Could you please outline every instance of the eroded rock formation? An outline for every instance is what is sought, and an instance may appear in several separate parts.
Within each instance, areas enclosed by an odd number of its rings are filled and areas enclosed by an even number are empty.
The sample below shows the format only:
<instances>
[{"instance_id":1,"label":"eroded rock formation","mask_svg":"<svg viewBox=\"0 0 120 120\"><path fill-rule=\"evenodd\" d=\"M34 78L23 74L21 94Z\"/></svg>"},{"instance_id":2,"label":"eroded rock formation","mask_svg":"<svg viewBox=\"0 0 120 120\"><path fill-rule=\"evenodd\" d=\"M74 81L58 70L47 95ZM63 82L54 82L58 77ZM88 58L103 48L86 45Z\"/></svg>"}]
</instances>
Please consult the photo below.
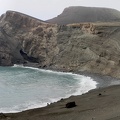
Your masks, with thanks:
<instances>
[{"instance_id":1,"label":"eroded rock formation","mask_svg":"<svg viewBox=\"0 0 120 120\"><path fill-rule=\"evenodd\" d=\"M51 60L52 60L54 55L57 54L58 54L58 50L56 38L57 30L57 25L49 24L31 17L17 12L9 11L5 13L7 14L2 15L0 19L0 45L1 43L0 50L1 54L0 55L1 60L0 63L2 65L9 65L27 62L28 61L33 61L41 64L40 65L40 66L49 65ZM23 52L24 54L24 55L22 54ZM26 53L26 58L25 56Z\"/></svg>"},{"instance_id":2,"label":"eroded rock formation","mask_svg":"<svg viewBox=\"0 0 120 120\"><path fill-rule=\"evenodd\" d=\"M20 13L12 11L8 11L0 17L0 65L5 66L16 64L26 64L33 63L36 67L52 69L56 70L69 71L85 71L93 73L99 73L103 75L109 75L115 77L120 78L120 22L109 22L103 23L99 22L95 23L88 23L61 25L47 23L42 21Z\"/></svg>"}]
</instances>

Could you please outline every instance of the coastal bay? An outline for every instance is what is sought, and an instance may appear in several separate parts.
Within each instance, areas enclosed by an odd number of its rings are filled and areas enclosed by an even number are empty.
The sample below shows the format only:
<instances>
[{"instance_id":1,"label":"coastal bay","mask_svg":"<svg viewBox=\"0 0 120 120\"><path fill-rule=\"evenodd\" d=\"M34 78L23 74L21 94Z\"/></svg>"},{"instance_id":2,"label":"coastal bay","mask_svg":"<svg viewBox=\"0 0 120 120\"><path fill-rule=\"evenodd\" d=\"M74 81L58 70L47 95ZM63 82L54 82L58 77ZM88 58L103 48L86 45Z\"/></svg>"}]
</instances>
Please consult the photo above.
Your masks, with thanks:
<instances>
[{"instance_id":1,"label":"coastal bay","mask_svg":"<svg viewBox=\"0 0 120 120\"><path fill-rule=\"evenodd\" d=\"M92 74L84 73L84 76L88 77L89 76L90 77L98 83L97 86L97 88L93 90L91 90L87 93L83 93L82 95L73 95L68 98L62 98L59 101L50 103L46 106L41 108L36 108L20 112L14 113L7 113L1 112L0 117L1 120L8 120L6 119L13 120L27 120L25 119L34 120L63 120L67 119L76 120L105 120L108 118L110 118L110 120L115 120L112 118L117 118L119 119L120 118L119 113L119 107L120 101L119 103L120 95L117 94L120 92L120 80L109 76L102 76L98 74ZM72 108L66 108L66 104L74 101L76 104L76 106ZM32 69L32 67L27 67L25 68L21 66L23 70L24 69ZM33 69L34 72L34 69L38 71L40 69L34 68ZM18 66L14 67L16 68L18 67L20 70L20 66ZM51 72L53 71L49 71L47 72ZM41 70L44 71L45 73L45 70ZM58 73L56 72L55 72L56 74ZM59 71L58 74L60 74ZM60 73L63 74L65 73Z\"/></svg>"},{"instance_id":2,"label":"coastal bay","mask_svg":"<svg viewBox=\"0 0 120 120\"><path fill-rule=\"evenodd\" d=\"M26 109L22 109L16 113L12 113L11 111L7 113L1 111L0 116L0 120L119 120L120 118L120 79L120 35L120 12L113 9L85 7L69 7L63 11L63 13L56 18L46 21L40 20L30 16L14 11L8 11L0 17L0 66L4 66L6 70L8 66L11 67L16 64L28 68L33 67L39 71L38 69L45 71L47 70L51 70L59 72L66 72L69 74L73 73L77 79L82 75L86 78L91 78L87 83L85 78L82 82L86 86L84 87L89 88L89 84L95 86L84 92L80 95L77 90L77 94L69 94L68 98L60 96L59 100L53 101L48 101L44 103L48 105L46 107L38 108L30 107L30 110ZM21 73L16 73L17 70L14 70L13 74L6 74L6 71L2 72L4 77L0 83L8 86L5 86L3 91L1 90L1 100L6 95L2 93L6 92L5 88L8 89L11 83L14 88L12 81L19 82L18 86L14 90L13 95L21 95L21 92L17 93L17 90L23 89L27 89L29 88L19 85L23 84L32 85L23 80L29 80L29 79L20 77L20 80L18 77ZM93 16L91 22L89 17L80 17L77 23L72 20L74 14L73 14L68 17L69 13L74 13L74 9L75 11L79 11L86 10L82 13L88 14L87 10ZM71 86L67 88L66 86L69 83L73 85L76 79L72 79L67 76L68 83L64 86L63 83L61 86L65 88L60 89L63 93L68 90L69 91ZM40 80L40 73L38 76L34 70L30 71L30 80L33 82ZM40 84L35 83L36 91L33 92L32 100L36 94L38 95L35 100L42 97L37 94L37 92L42 92ZM70 102L75 103L74 107L70 108L66 108L66 104ZM76 82L75 86L72 86L73 89L80 88L76 90L82 89L82 84L80 87L78 82ZM62 80L63 80L63 76L62 79L54 91L52 91L52 95L54 95ZM63 21L58 21L65 13L66 17ZM19 100L23 98L29 99L28 95L24 95L24 97L19 96ZM5 77L11 78L13 79L5 81ZM22 75L25 76L25 71L22 69ZM11 90L7 90L8 92L7 98L10 94ZM51 75L52 80L54 80L54 74ZM10 103L10 99L4 99L9 103ZM12 96L11 99L12 103L17 103L12 100ZM13 77L17 74L18 74L14 80ZM56 82L58 80L52 82L52 84ZM79 16L76 13L75 17ZM43 86L46 87L46 82ZM93 15L93 11L96 11ZM54 89L54 86L50 87ZM51 20L54 22L50 23ZM105 14L103 15L103 10ZM49 95L49 91L47 95Z\"/></svg>"}]
</instances>

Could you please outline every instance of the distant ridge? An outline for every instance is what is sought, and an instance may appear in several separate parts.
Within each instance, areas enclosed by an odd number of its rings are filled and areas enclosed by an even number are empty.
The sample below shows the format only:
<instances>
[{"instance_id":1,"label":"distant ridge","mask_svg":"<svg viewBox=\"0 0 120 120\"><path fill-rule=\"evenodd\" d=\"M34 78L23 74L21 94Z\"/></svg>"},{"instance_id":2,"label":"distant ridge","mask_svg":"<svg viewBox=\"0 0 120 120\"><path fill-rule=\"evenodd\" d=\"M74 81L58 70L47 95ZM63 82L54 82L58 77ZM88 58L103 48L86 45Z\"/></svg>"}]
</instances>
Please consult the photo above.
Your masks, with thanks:
<instances>
[{"instance_id":1,"label":"distant ridge","mask_svg":"<svg viewBox=\"0 0 120 120\"><path fill-rule=\"evenodd\" d=\"M16 13L14 14L21 16L19 15L24 16L27 18L30 18L38 21L45 22L47 22L42 20L31 16L17 11L8 10L8 12L7 10L5 14L11 14ZM3 14L2 14L1 17L5 15Z\"/></svg>"},{"instance_id":2,"label":"distant ridge","mask_svg":"<svg viewBox=\"0 0 120 120\"><path fill-rule=\"evenodd\" d=\"M108 8L91 7L86 7L78 6L74 6L76 7L71 7L65 8L63 12L61 13L63 14L61 14L56 17L52 19L47 20L47 22L61 24L61 25L66 24L76 23L83 22L96 22L98 21L105 22L120 21L120 11L114 9Z\"/></svg>"}]
</instances>

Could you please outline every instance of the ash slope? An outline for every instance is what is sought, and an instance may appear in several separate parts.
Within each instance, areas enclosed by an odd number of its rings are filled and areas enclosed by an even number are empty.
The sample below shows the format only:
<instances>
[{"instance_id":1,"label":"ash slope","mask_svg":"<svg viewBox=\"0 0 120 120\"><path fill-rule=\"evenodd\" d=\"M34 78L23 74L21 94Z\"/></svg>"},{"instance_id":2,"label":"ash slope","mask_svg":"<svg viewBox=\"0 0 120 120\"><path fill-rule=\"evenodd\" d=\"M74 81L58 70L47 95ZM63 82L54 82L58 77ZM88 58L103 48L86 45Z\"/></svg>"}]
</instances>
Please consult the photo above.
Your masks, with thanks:
<instances>
[{"instance_id":1,"label":"ash slope","mask_svg":"<svg viewBox=\"0 0 120 120\"><path fill-rule=\"evenodd\" d=\"M0 17L0 66L10 66L14 64L22 64L31 66L31 64L36 67L50 69L65 71L82 72L98 73L102 75L111 75L109 76L120 78L120 22L92 23L86 23L70 24L62 26L54 24L47 23L20 13L12 11L8 11Z\"/></svg>"},{"instance_id":2,"label":"ash slope","mask_svg":"<svg viewBox=\"0 0 120 120\"><path fill-rule=\"evenodd\" d=\"M63 12L59 15L56 17L49 20L47 20L47 22L61 24L59 25L64 25L73 23L86 22L95 22L99 21L104 22L119 21L120 21L120 11L118 11L114 9L106 8L90 7L84 7L80 6L78 7L71 7L65 8Z\"/></svg>"}]
</instances>

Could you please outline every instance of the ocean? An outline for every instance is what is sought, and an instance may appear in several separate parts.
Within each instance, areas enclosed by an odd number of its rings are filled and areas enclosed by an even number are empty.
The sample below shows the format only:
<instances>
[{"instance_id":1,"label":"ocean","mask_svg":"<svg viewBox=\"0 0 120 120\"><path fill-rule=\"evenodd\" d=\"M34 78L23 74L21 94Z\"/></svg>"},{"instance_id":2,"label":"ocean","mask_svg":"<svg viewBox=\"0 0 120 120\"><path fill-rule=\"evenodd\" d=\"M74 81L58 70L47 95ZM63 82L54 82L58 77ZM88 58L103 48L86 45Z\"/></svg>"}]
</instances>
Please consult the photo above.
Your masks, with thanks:
<instances>
[{"instance_id":1,"label":"ocean","mask_svg":"<svg viewBox=\"0 0 120 120\"><path fill-rule=\"evenodd\" d=\"M86 76L69 73L50 71L52 70L45 70L36 68L19 66L17 65L12 66L14 67L0 67L0 112L6 113L11 112L11 113L18 112L29 109L41 107L46 106L48 102L49 103L55 102L61 99L62 98L66 98L72 95L80 95L87 92L92 89L95 89L97 86L97 82L95 81L90 77L86 77Z\"/></svg>"}]
</instances>

